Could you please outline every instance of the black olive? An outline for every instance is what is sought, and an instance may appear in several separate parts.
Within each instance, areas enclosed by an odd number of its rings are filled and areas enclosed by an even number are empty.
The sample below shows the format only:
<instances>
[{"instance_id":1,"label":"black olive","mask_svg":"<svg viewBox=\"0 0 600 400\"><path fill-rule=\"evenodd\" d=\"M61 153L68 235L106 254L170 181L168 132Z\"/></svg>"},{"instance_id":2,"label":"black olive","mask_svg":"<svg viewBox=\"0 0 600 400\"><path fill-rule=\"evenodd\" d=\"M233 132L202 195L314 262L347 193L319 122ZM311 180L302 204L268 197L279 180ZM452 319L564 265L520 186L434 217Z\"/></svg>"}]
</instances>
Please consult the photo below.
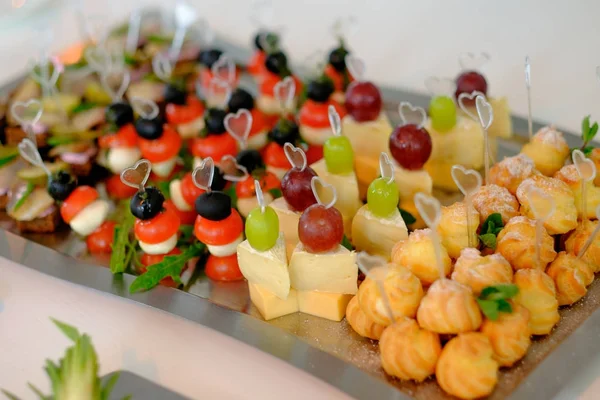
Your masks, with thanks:
<instances>
[{"instance_id":1,"label":"black olive","mask_svg":"<svg viewBox=\"0 0 600 400\"><path fill-rule=\"evenodd\" d=\"M228 181L224 179L224 173L217 167L215 167L211 189L218 191L223 190L227 184Z\"/></svg>"},{"instance_id":2,"label":"black olive","mask_svg":"<svg viewBox=\"0 0 600 400\"><path fill-rule=\"evenodd\" d=\"M261 155L259 151L252 149L246 149L239 152L236 157L236 160L238 164L246 168L249 173L252 173L254 170L259 169L264 167L264 163Z\"/></svg>"},{"instance_id":3,"label":"black olive","mask_svg":"<svg viewBox=\"0 0 600 400\"><path fill-rule=\"evenodd\" d=\"M77 182L76 178L72 175L65 171L59 171L53 175L49 181L47 190L50 195L54 200L59 201L64 201L73 191L77 187Z\"/></svg>"},{"instance_id":4,"label":"black olive","mask_svg":"<svg viewBox=\"0 0 600 400\"><path fill-rule=\"evenodd\" d=\"M163 133L163 121L159 116L153 119L138 118L135 123L135 128L137 133L141 138L149 140L153 140L157 139L161 137Z\"/></svg>"},{"instance_id":5,"label":"black olive","mask_svg":"<svg viewBox=\"0 0 600 400\"><path fill-rule=\"evenodd\" d=\"M209 108L206 112L204 118L205 122L205 126L208 133L213 134L222 134L226 132L224 124L224 120L227 114L225 110L218 108Z\"/></svg>"},{"instance_id":6,"label":"black olive","mask_svg":"<svg viewBox=\"0 0 600 400\"><path fill-rule=\"evenodd\" d=\"M263 31L256 34L254 40L254 44L257 49L261 51L265 51L270 50L277 48L279 43L279 39L278 35L272 32L267 32ZM263 44L267 43L269 49L265 49Z\"/></svg>"},{"instance_id":7,"label":"black olive","mask_svg":"<svg viewBox=\"0 0 600 400\"><path fill-rule=\"evenodd\" d=\"M271 140L282 146L289 142L293 144L298 140L300 136L299 129L298 125L293 121L287 119L281 118L269 133L268 136Z\"/></svg>"},{"instance_id":8,"label":"black olive","mask_svg":"<svg viewBox=\"0 0 600 400\"><path fill-rule=\"evenodd\" d=\"M106 109L105 116L106 121L119 127L120 127L133 122L134 120L134 113L132 107L128 104L122 102L118 102L112 104Z\"/></svg>"},{"instance_id":9,"label":"black olive","mask_svg":"<svg viewBox=\"0 0 600 400\"><path fill-rule=\"evenodd\" d=\"M261 51L264 51L264 49L262 45L262 39L264 35L264 32L261 32L257 33L254 39L254 44L257 49Z\"/></svg>"},{"instance_id":10,"label":"black olive","mask_svg":"<svg viewBox=\"0 0 600 400\"><path fill-rule=\"evenodd\" d=\"M164 99L165 103L170 104L184 105L186 103L187 95L186 91L178 86L172 84L168 84L165 88Z\"/></svg>"},{"instance_id":11,"label":"black olive","mask_svg":"<svg viewBox=\"0 0 600 400\"><path fill-rule=\"evenodd\" d=\"M307 92L307 97L311 100L317 102L324 103L328 101L330 97L333 93L335 89L333 83L330 78L324 77L318 78L320 79L310 81L308 85Z\"/></svg>"},{"instance_id":12,"label":"black olive","mask_svg":"<svg viewBox=\"0 0 600 400\"><path fill-rule=\"evenodd\" d=\"M209 50L204 50L199 53L198 59L199 63L208 68L212 68L213 64L216 63L223 53L221 50L215 49L207 49Z\"/></svg>"},{"instance_id":13,"label":"black olive","mask_svg":"<svg viewBox=\"0 0 600 400\"><path fill-rule=\"evenodd\" d=\"M330 52L329 57L329 64L337 71L341 73L345 71L346 67L345 58L349 53L344 47L338 47Z\"/></svg>"},{"instance_id":14,"label":"black olive","mask_svg":"<svg viewBox=\"0 0 600 400\"><path fill-rule=\"evenodd\" d=\"M228 104L229 112L236 113L238 110L243 109L252 110L255 104L253 96L249 92L242 88L237 88L231 95Z\"/></svg>"},{"instance_id":15,"label":"black olive","mask_svg":"<svg viewBox=\"0 0 600 400\"><path fill-rule=\"evenodd\" d=\"M197 213L202 217L212 221L220 221L230 216L231 214L231 198L222 191L214 191L204 193L199 196L198 197L195 202L195 208Z\"/></svg>"},{"instance_id":16,"label":"black olive","mask_svg":"<svg viewBox=\"0 0 600 400\"><path fill-rule=\"evenodd\" d=\"M265 62L265 66L267 70L275 74L280 75L289 71L287 61L287 57L282 51L278 51L267 55Z\"/></svg>"},{"instance_id":17,"label":"black olive","mask_svg":"<svg viewBox=\"0 0 600 400\"><path fill-rule=\"evenodd\" d=\"M152 219L154 217L162 211L165 199L160 190L154 187L146 187L144 191L137 192L130 202L130 209L132 214L139 219L144 220Z\"/></svg>"}]
</instances>

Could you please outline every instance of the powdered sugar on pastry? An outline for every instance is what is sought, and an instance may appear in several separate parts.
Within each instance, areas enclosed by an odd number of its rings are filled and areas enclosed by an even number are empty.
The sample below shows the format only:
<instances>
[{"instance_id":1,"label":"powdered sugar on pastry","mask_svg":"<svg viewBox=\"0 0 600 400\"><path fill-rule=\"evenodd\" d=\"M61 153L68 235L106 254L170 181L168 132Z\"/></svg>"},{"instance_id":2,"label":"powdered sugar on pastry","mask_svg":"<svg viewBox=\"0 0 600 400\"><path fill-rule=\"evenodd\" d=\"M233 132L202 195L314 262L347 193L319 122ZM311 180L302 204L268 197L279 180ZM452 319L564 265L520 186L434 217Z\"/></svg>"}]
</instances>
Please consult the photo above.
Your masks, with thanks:
<instances>
[{"instance_id":1,"label":"powdered sugar on pastry","mask_svg":"<svg viewBox=\"0 0 600 400\"><path fill-rule=\"evenodd\" d=\"M548 126L542 128L536 133L532 139L533 142L539 142L545 145L552 146L560 150L566 147L568 148L568 145L565 140L562 133L560 131L556 130L554 126Z\"/></svg>"}]
</instances>

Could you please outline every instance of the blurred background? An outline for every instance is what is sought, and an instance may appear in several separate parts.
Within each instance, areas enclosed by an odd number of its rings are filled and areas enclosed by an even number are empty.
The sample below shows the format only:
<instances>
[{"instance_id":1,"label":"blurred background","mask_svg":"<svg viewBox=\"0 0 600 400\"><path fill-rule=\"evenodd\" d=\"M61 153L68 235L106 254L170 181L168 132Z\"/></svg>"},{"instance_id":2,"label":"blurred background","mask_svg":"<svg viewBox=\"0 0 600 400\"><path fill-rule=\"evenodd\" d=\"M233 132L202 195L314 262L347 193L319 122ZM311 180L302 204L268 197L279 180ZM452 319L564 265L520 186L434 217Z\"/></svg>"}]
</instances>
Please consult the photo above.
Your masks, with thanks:
<instances>
[{"instance_id":1,"label":"blurred background","mask_svg":"<svg viewBox=\"0 0 600 400\"><path fill-rule=\"evenodd\" d=\"M377 83L425 93L424 81L428 76L453 77L459 72L458 55L463 52L488 52L492 59L481 68L488 81L490 96L507 96L514 113L523 116L527 114L526 92L524 82L524 58L530 55L532 68L532 104L534 118L579 133L582 116L591 114L593 119L600 118L600 82L596 76L596 66L600 64L600 25L596 20L600 12L600 2L589 0L570 2L559 0L505 0L501 2L485 2L478 0L423 0L417 1L381 0L272 0L273 26L283 26L283 43L292 61L299 65L316 50L328 51L336 42L330 28L337 17L356 16L356 30L347 37L348 46L367 62L367 77ZM97 24L123 22L135 7L153 7L172 8L175 1L137 0L2 0L0 11L0 82L5 82L22 74L27 70L28 60L37 54L39 46L49 42L53 52L79 40L81 36L78 27L77 10L82 10L88 19ZM242 46L249 46L258 25L250 18L257 3L247 0L188 0L219 36ZM54 32L53 37L48 34L48 26Z\"/></svg>"}]
</instances>

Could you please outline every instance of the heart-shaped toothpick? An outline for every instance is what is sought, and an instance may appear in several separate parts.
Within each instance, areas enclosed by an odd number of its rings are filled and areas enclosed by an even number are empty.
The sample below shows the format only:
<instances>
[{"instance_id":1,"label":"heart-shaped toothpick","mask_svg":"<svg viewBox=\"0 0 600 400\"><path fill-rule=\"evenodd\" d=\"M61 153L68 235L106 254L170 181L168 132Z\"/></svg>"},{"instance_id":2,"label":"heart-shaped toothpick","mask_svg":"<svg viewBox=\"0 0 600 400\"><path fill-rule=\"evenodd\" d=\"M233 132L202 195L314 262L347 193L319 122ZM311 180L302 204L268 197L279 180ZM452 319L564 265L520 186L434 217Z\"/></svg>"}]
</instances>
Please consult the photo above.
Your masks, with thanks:
<instances>
[{"instance_id":1,"label":"heart-shaped toothpick","mask_svg":"<svg viewBox=\"0 0 600 400\"><path fill-rule=\"evenodd\" d=\"M231 58L227 54L223 53L210 69L214 77L228 83L228 84L233 85L235 82L236 68L235 64Z\"/></svg>"},{"instance_id":2,"label":"heart-shaped toothpick","mask_svg":"<svg viewBox=\"0 0 600 400\"><path fill-rule=\"evenodd\" d=\"M437 229L441 219L441 203L435 198L420 192L414 195L414 199L415 205L421 217L430 229L430 234L434 249L437 264L440 276L440 279L445 279L444 267L441 256L441 241Z\"/></svg>"},{"instance_id":3,"label":"heart-shaped toothpick","mask_svg":"<svg viewBox=\"0 0 600 400\"><path fill-rule=\"evenodd\" d=\"M224 179L233 182L240 182L245 180L248 178L249 174L246 168L242 165L238 164L236 158L231 155L226 155L221 158L220 165L220 169L224 174Z\"/></svg>"},{"instance_id":4,"label":"heart-shaped toothpick","mask_svg":"<svg viewBox=\"0 0 600 400\"><path fill-rule=\"evenodd\" d=\"M274 88L274 96L284 114L292 110L293 106L293 102L295 95L296 89L296 85L294 80L290 75L277 83Z\"/></svg>"},{"instance_id":5,"label":"heart-shaped toothpick","mask_svg":"<svg viewBox=\"0 0 600 400\"><path fill-rule=\"evenodd\" d=\"M467 169L460 165L454 165L451 170L451 174L454 181L459 189L465 197L464 199L466 208L467 231L468 245L470 247L475 247L471 233L474 229L470 211L472 207L472 195L476 193L479 189L481 187L482 181L481 175L476 171L472 169Z\"/></svg>"},{"instance_id":6,"label":"heart-shaped toothpick","mask_svg":"<svg viewBox=\"0 0 600 400\"><path fill-rule=\"evenodd\" d=\"M110 69L111 63L111 58L109 52L103 47L97 47L88 47L84 52L84 57L88 65L94 72L101 73Z\"/></svg>"},{"instance_id":7,"label":"heart-shaped toothpick","mask_svg":"<svg viewBox=\"0 0 600 400\"><path fill-rule=\"evenodd\" d=\"M264 213L266 209L266 203L264 199L264 196L259 180L254 180L255 193L257 201L257 203L261 209L261 212Z\"/></svg>"},{"instance_id":8,"label":"heart-shaped toothpick","mask_svg":"<svg viewBox=\"0 0 600 400\"><path fill-rule=\"evenodd\" d=\"M577 256L578 258L582 258L587 250L597 237L600 232L600 222L595 228L591 234L586 241L584 245L578 253ZM600 220L600 205L596 208L595 212L597 219Z\"/></svg>"},{"instance_id":9,"label":"heart-shaped toothpick","mask_svg":"<svg viewBox=\"0 0 600 400\"><path fill-rule=\"evenodd\" d=\"M159 110L158 106L155 102L151 100L138 97L133 97L129 100L132 107L137 114L144 119L148 120L152 120L156 118L159 114Z\"/></svg>"},{"instance_id":10,"label":"heart-shaped toothpick","mask_svg":"<svg viewBox=\"0 0 600 400\"><path fill-rule=\"evenodd\" d=\"M164 82L168 82L172 75L172 66L171 61L167 55L163 53L159 52L153 57L152 62L152 67L154 75L155 75Z\"/></svg>"},{"instance_id":11,"label":"heart-shaped toothpick","mask_svg":"<svg viewBox=\"0 0 600 400\"><path fill-rule=\"evenodd\" d=\"M178 60L185 38L186 33L188 29L197 18L197 14L194 8L190 6L186 1L178 0L175 6L175 23L176 25L172 43L169 49L169 58L175 62Z\"/></svg>"},{"instance_id":12,"label":"heart-shaped toothpick","mask_svg":"<svg viewBox=\"0 0 600 400\"><path fill-rule=\"evenodd\" d=\"M423 108L414 106L410 103L405 101L400 103L398 110L400 117L401 121L401 125L413 124L421 127L425 124L427 116L425 111Z\"/></svg>"},{"instance_id":13,"label":"heart-shaped toothpick","mask_svg":"<svg viewBox=\"0 0 600 400\"><path fill-rule=\"evenodd\" d=\"M123 170L120 176L122 182L127 185L134 188L138 189L140 191L144 191L145 185L150 175L151 169L151 163L145 159L141 159L135 163L132 167L127 168Z\"/></svg>"},{"instance_id":14,"label":"heart-shaped toothpick","mask_svg":"<svg viewBox=\"0 0 600 400\"><path fill-rule=\"evenodd\" d=\"M425 85L428 91L431 96L444 96L448 97L453 98L456 90L456 83L452 80L448 78L430 77L425 80Z\"/></svg>"},{"instance_id":15,"label":"heart-shaped toothpick","mask_svg":"<svg viewBox=\"0 0 600 400\"><path fill-rule=\"evenodd\" d=\"M43 112L43 108L42 104L39 100L35 99L31 99L26 102L17 101L12 103L11 108L10 108L12 117L24 128L30 127L34 125L39 121L41 117Z\"/></svg>"},{"instance_id":16,"label":"heart-shaped toothpick","mask_svg":"<svg viewBox=\"0 0 600 400\"><path fill-rule=\"evenodd\" d=\"M525 80L527 93L528 111L528 127L529 139L531 140L533 136L532 114L531 107L531 69L530 60L529 56L526 56L525 61Z\"/></svg>"},{"instance_id":17,"label":"heart-shaped toothpick","mask_svg":"<svg viewBox=\"0 0 600 400\"><path fill-rule=\"evenodd\" d=\"M42 168L49 178L51 177L51 171L46 167L38 150L35 142L28 138L24 138L18 145L18 150L22 158L24 159L33 165Z\"/></svg>"},{"instance_id":18,"label":"heart-shaped toothpick","mask_svg":"<svg viewBox=\"0 0 600 400\"><path fill-rule=\"evenodd\" d=\"M328 116L331 128L334 136L341 136L342 129L340 116L337 111L333 105L329 105L328 108Z\"/></svg>"},{"instance_id":19,"label":"heart-shaped toothpick","mask_svg":"<svg viewBox=\"0 0 600 400\"><path fill-rule=\"evenodd\" d=\"M392 324L395 318L387 292L386 292L384 283L388 270L386 260L381 257L373 255L369 255L367 252L361 251L356 254L357 265L361 272L363 272L366 277L376 283L388 317Z\"/></svg>"},{"instance_id":20,"label":"heart-shaped toothpick","mask_svg":"<svg viewBox=\"0 0 600 400\"><path fill-rule=\"evenodd\" d=\"M206 92L206 102L212 107L216 107L225 108L230 98L232 90L230 84L217 78L212 78L209 83Z\"/></svg>"},{"instance_id":21,"label":"heart-shaped toothpick","mask_svg":"<svg viewBox=\"0 0 600 400\"><path fill-rule=\"evenodd\" d=\"M464 196L470 196L474 194L481 187L482 183L482 179L480 174L475 170L471 169L467 169L460 165L454 165L451 170L451 174L453 179L457 186Z\"/></svg>"},{"instance_id":22,"label":"heart-shaped toothpick","mask_svg":"<svg viewBox=\"0 0 600 400\"><path fill-rule=\"evenodd\" d=\"M596 167L593 161L587 158L581 150L577 149L572 152L572 160L578 174L582 181L581 184L581 204L582 224L587 218L587 182L593 182L596 176Z\"/></svg>"},{"instance_id":23,"label":"heart-shaped toothpick","mask_svg":"<svg viewBox=\"0 0 600 400\"><path fill-rule=\"evenodd\" d=\"M311 185L312 191L318 204L326 208L330 208L336 203L337 199L337 194L336 190L334 186L325 182L324 180L317 176L314 176L311 180Z\"/></svg>"},{"instance_id":24,"label":"heart-shaped toothpick","mask_svg":"<svg viewBox=\"0 0 600 400\"><path fill-rule=\"evenodd\" d=\"M284 151L285 155L292 167L298 169L302 171L306 168L307 164L307 160L305 152L301 148L293 146L290 142L284 144Z\"/></svg>"},{"instance_id":25,"label":"heart-shaped toothpick","mask_svg":"<svg viewBox=\"0 0 600 400\"><path fill-rule=\"evenodd\" d=\"M493 121L493 110L490 104L489 104L484 96L478 95L475 100L477 113L478 113L478 118L481 125L484 130L488 130L491 125Z\"/></svg>"},{"instance_id":26,"label":"heart-shaped toothpick","mask_svg":"<svg viewBox=\"0 0 600 400\"><path fill-rule=\"evenodd\" d=\"M366 69L366 65L364 61L360 58L351 54L345 55L345 61L347 69L350 74L355 81L363 81Z\"/></svg>"},{"instance_id":27,"label":"heart-shaped toothpick","mask_svg":"<svg viewBox=\"0 0 600 400\"><path fill-rule=\"evenodd\" d=\"M526 189L525 196L528 200L527 201L535 219L538 221L545 222L554 213L555 209L555 201L552 196L546 193L540 189L530 184Z\"/></svg>"},{"instance_id":28,"label":"heart-shaped toothpick","mask_svg":"<svg viewBox=\"0 0 600 400\"><path fill-rule=\"evenodd\" d=\"M380 174L382 178L387 180L388 183L392 183L395 178L395 173L394 166L386 152L381 152L379 159L379 164Z\"/></svg>"},{"instance_id":29,"label":"heart-shaped toothpick","mask_svg":"<svg viewBox=\"0 0 600 400\"><path fill-rule=\"evenodd\" d=\"M105 90L111 97L113 102L117 102L122 100L125 93L126 92L130 82L130 72L126 69L118 71L105 71L101 76L101 81L102 85ZM119 83L118 87L115 91L112 86L113 79Z\"/></svg>"},{"instance_id":30,"label":"heart-shaped toothpick","mask_svg":"<svg viewBox=\"0 0 600 400\"><path fill-rule=\"evenodd\" d=\"M141 12L139 8L135 8L130 15L127 36L125 46L125 50L130 54L134 54L138 46L139 40L139 35L141 23Z\"/></svg>"},{"instance_id":31,"label":"heart-shaped toothpick","mask_svg":"<svg viewBox=\"0 0 600 400\"><path fill-rule=\"evenodd\" d=\"M213 181L214 173L214 162L211 157L207 157L201 161L198 167L196 167L192 173L192 179L194 184L199 188L209 192L211 191L211 186Z\"/></svg>"},{"instance_id":32,"label":"heart-shaped toothpick","mask_svg":"<svg viewBox=\"0 0 600 400\"><path fill-rule=\"evenodd\" d=\"M472 112L471 111L469 106L475 104L475 99L479 96L483 96L485 99L485 95L481 92L477 91L474 91L470 93L460 93L457 99L457 102L462 111L467 115L474 121L479 122L479 118L477 114Z\"/></svg>"},{"instance_id":33,"label":"heart-shaped toothpick","mask_svg":"<svg viewBox=\"0 0 600 400\"><path fill-rule=\"evenodd\" d=\"M63 69L64 68L58 59L53 57L44 62L37 64L33 63L31 70L30 75L34 81L35 81L48 91L50 91L54 88ZM52 70L50 74L50 66L52 66Z\"/></svg>"},{"instance_id":34,"label":"heart-shaped toothpick","mask_svg":"<svg viewBox=\"0 0 600 400\"><path fill-rule=\"evenodd\" d=\"M246 148L248 138L253 122L252 114L246 109L241 109L234 113L228 113L224 119L224 125L227 131L233 138L237 140L243 150Z\"/></svg>"},{"instance_id":35,"label":"heart-shaped toothpick","mask_svg":"<svg viewBox=\"0 0 600 400\"><path fill-rule=\"evenodd\" d=\"M489 54L484 52L478 53L467 52L459 54L459 64L463 70L477 70L486 63L490 60Z\"/></svg>"}]
</instances>

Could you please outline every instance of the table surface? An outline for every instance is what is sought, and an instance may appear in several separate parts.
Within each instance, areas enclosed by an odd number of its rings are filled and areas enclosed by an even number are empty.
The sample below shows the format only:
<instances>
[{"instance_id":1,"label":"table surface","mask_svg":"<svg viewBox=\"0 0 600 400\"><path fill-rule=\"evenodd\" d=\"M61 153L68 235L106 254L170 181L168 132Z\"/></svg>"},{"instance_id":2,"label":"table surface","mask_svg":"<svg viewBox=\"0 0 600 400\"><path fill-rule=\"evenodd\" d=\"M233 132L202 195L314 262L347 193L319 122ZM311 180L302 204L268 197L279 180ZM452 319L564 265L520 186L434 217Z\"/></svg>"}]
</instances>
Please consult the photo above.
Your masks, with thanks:
<instances>
[{"instance_id":1,"label":"table surface","mask_svg":"<svg viewBox=\"0 0 600 400\"><path fill-rule=\"evenodd\" d=\"M0 388L5 388L26 399L35 397L25 386L28 381L48 391L49 383L42 368L45 358L58 359L70 342L49 322L51 317L67 322L90 334L98 352L103 374L120 369L131 371L191 398L199 397L220 399L265 398L286 398L340 399L348 397L332 387L266 354L209 329L163 312L116 297L57 280L19 265L0 257ZM24 67L36 49L36 31L30 28L50 18L62 18L53 51L68 45L68 38L77 34L77 27L72 17L66 17L63 13L67 0L51 0L47 2L38 1L41 9L33 11L24 19L13 18L11 25L0 20L0 60L11 59L11 63L0 63L0 84L23 73ZM600 355L588 368L561 391L554 399L597 399L600 392ZM134 2L124 1L124 5L114 17L125 16ZM87 5L91 12L100 12L100 3Z\"/></svg>"}]
</instances>

